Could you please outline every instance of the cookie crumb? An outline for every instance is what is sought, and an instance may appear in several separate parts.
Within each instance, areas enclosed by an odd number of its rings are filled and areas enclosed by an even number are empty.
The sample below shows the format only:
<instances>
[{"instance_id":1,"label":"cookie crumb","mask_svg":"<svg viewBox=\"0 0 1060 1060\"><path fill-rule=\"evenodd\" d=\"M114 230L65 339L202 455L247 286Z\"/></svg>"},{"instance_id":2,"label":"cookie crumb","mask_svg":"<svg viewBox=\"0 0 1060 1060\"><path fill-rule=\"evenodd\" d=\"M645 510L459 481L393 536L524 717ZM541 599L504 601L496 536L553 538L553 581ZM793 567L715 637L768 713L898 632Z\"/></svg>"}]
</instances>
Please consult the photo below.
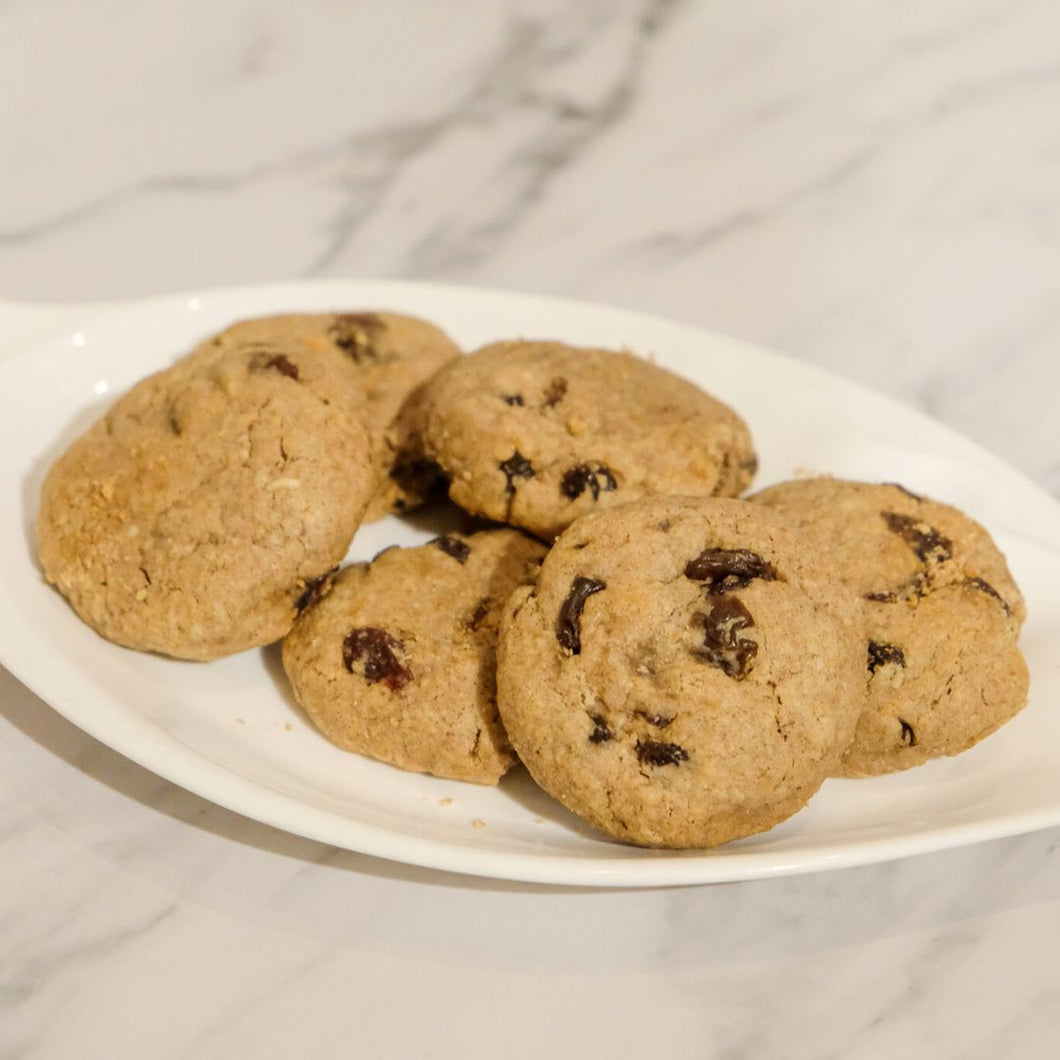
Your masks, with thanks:
<instances>
[{"instance_id":1,"label":"cookie crumb","mask_svg":"<svg viewBox=\"0 0 1060 1060\"><path fill-rule=\"evenodd\" d=\"M246 724L246 720L242 717L241 716L237 716L235 720L239 724Z\"/></svg>"},{"instance_id":2,"label":"cookie crumb","mask_svg":"<svg viewBox=\"0 0 1060 1060\"><path fill-rule=\"evenodd\" d=\"M293 731L293 725L290 723L286 723L284 726L284 731L289 732Z\"/></svg>"},{"instance_id":3,"label":"cookie crumb","mask_svg":"<svg viewBox=\"0 0 1060 1060\"><path fill-rule=\"evenodd\" d=\"M483 819L479 818L472 819L472 827L477 830L481 830L486 827L486 823Z\"/></svg>"},{"instance_id":4,"label":"cookie crumb","mask_svg":"<svg viewBox=\"0 0 1060 1060\"><path fill-rule=\"evenodd\" d=\"M439 800L439 805L442 807L448 807L452 805L453 801L452 797L445 797Z\"/></svg>"}]
</instances>

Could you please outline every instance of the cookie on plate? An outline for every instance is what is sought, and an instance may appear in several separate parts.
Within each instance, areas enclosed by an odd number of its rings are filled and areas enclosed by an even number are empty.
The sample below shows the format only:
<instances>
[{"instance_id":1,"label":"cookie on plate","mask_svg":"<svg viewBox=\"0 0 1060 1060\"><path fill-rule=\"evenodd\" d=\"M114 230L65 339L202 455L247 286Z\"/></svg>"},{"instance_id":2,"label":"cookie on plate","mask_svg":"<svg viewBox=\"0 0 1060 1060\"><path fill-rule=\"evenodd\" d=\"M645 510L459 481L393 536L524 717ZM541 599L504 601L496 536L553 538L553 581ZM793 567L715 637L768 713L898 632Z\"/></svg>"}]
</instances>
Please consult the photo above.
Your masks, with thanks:
<instances>
[{"instance_id":1,"label":"cookie on plate","mask_svg":"<svg viewBox=\"0 0 1060 1060\"><path fill-rule=\"evenodd\" d=\"M449 534L421 547L387 549L369 564L359 564L340 571L324 596L306 608L283 645L283 663L298 701L322 733L339 746L409 770L492 785L516 762L497 714L495 687L495 649L500 612L511 591L534 580L545 548L515 530L501 529L467 535Z\"/></svg>"},{"instance_id":2,"label":"cookie on plate","mask_svg":"<svg viewBox=\"0 0 1060 1060\"><path fill-rule=\"evenodd\" d=\"M409 400L419 386L445 364L461 355L462 351L441 329L422 319L389 312L348 312L319 314L286 314L239 321L213 338L208 343L222 348L282 352L293 350L340 351L350 379L365 401L365 420L377 447L381 485L366 514L368 522L382 517L390 511L407 511L424 502L440 485L439 469L422 456L418 435L418 406Z\"/></svg>"},{"instance_id":3,"label":"cookie on plate","mask_svg":"<svg viewBox=\"0 0 1060 1060\"><path fill-rule=\"evenodd\" d=\"M450 497L462 507L495 520L520 526L549 541L581 514L648 495L736 495L749 484L757 464L748 429L735 412L688 381L631 354L572 347L556 342L515 341L492 344L444 368L424 387L424 443L428 455L439 463L451 480Z\"/></svg>"},{"instance_id":4,"label":"cookie on plate","mask_svg":"<svg viewBox=\"0 0 1060 1060\"><path fill-rule=\"evenodd\" d=\"M38 550L45 574L89 625L119 645L190 659L210 659L281 639L291 626L305 586L341 560L377 485L370 439L361 421L362 408L345 379L338 354L199 349L171 368L143 380L123 397L54 463L43 486L37 532Z\"/></svg>"},{"instance_id":5,"label":"cookie on plate","mask_svg":"<svg viewBox=\"0 0 1060 1060\"><path fill-rule=\"evenodd\" d=\"M836 771L843 776L866 776L906 769L936 757L960 753L990 734L1019 711L1026 702L1029 674L1016 640L1027 609L1002 555L985 529L956 508L918 496L895 484L875 484L820 477L782 483L757 493L751 500L790 519L802 540L860 608L863 626L863 658L869 678L868 699L851 745Z\"/></svg>"},{"instance_id":6,"label":"cookie on plate","mask_svg":"<svg viewBox=\"0 0 1060 1060\"><path fill-rule=\"evenodd\" d=\"M864 694L864 666L851 610L835 603L831 588L817 579L808 556L781 518L733 499L651 498L581 517L558 538L543 565L535 588L517 589L505 610L498 652L498 704L512 744L537 782L564 805L613 837L648 846L682 848L708 847L768 829L803 806L835 766L849 741Z\"/></svg>"}]
</instances>

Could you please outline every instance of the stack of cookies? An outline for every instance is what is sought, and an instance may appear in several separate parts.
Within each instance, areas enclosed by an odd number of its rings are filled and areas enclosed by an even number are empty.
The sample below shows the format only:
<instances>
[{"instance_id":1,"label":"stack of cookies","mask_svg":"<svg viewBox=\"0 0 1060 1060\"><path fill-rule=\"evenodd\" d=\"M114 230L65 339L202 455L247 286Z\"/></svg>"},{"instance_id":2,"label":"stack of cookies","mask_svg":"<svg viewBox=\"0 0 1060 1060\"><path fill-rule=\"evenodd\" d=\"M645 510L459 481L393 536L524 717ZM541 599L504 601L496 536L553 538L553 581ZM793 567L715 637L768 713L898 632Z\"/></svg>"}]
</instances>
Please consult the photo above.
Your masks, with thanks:
<instances>
[{"instance_id":1,"label":"stack of cookies","mask_svg":"<svg viewBox=\"0 0 1060 1060\"><path fill-rule=\"evenodd\" d=\"M37 545L46 576L94 629L118 644L187 659L210 659L283 639L283 663L298 701L322 733L339 746L414 771L493 785L520 760L544 790L611 837L654 847L707 848L770 828L801 808L828 777L888 773L969 748L1013 716L1027 701L1028 672L1016 643L1026 608L1002 556L983 528L955 509L897 487L819 478L782 483L742 500L758 465L747 426L735 411L689 382L631 354L528 341L499 342L465 356L443 332L427 322L389 312L277 316L238 323L131 390L55 463L43 487ZM337 570L361 521L410 509L443 491L481 526Z\"/></svg>"}]
</instances>

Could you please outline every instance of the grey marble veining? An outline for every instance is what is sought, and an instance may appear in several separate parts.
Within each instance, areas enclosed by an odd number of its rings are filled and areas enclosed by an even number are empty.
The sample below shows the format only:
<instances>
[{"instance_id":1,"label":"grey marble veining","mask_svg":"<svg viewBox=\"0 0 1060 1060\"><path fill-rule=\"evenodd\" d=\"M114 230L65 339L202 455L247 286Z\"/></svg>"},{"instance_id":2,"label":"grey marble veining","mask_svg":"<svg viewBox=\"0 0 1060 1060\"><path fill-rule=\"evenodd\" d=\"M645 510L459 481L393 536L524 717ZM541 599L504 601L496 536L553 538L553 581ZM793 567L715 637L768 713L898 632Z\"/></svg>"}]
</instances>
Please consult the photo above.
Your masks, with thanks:
<instances>
[{"instance_id":1,"label":"grey marble veining","mask_svg":"<svg viewBox=\"0 0 1060 1060\"><path fill-rule=\"evenodd\" d=\"M1049 0L698 2L694 0L536 0L362 3L274 0L154 5L15 1L0 5L0 151L0 297L24 301L106 298L300 276L414 277L556 293L652 310L755 340L881 389L970 434L1060 496L1060 448L1053 409L1060 384L1060 14ZM325 847L234 815L160 780L78 732L4 673L0 677L0 1058L109 1057L451 1056L631 1056L820 1058L1053 1056L1060 1023L1060 842L1056 830L865 869L726 886L627 892L563 890L445 876Z\"/></svg>"}]
</instances>

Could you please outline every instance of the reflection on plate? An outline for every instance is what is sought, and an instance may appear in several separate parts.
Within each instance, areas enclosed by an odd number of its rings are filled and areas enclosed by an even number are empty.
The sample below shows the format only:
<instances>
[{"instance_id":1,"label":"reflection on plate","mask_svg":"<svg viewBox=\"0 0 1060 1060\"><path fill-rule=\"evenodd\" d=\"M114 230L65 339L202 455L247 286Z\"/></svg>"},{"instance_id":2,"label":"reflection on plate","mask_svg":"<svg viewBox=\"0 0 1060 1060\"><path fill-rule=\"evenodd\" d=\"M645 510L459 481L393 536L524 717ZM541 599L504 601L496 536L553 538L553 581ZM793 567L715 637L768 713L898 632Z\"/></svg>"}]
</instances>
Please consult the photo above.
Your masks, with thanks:
<instances>
[{"instance_id":1,"label":"reflection on plate","mask_svg":"<svg viewBox=\"0 0 1060 1060\"><path fill-rule=\"evenodd\" d=\"M458 872L549 883L633 886L723 881L862 864L1060 824L1060 674L1055 657L1060 635L1060 505L991 455L921 415L839 379L737 341L640 314L537 297L417 284L328 282L206 292L139 303L0 313L0 322L22 336L0 365L3 522L0 537L6 562L0 571L0 658L10 670L72 722L129 758L214 802L294 833L374 855ZM522 770L493 790L405 773L333 748L309 726L287 693L276 647L208 664L187 664L129 652L98 639L44 583L33 556L32 534L40 482L49 463L118 393L210 332L239 317L278 310L322 310L342 307L392 308L433 318L469 349L495 338L522 336L634 349L695 380L737 408L751 425L762 460L758 486L810 469L867 479L892 480L966 509L993 531L1027 597L1030 616L1022 641L1032 672L1031 704L1014 722L967 754L901 774L865 781L829 781L806 809L773 831L711 852L651 852L601 839L537 789ZM426 517L403 523L393 519L365 528L355 539L350 558L370 557L388 542L417 543L435 532Z\"/></svg>"}]
</instances>

